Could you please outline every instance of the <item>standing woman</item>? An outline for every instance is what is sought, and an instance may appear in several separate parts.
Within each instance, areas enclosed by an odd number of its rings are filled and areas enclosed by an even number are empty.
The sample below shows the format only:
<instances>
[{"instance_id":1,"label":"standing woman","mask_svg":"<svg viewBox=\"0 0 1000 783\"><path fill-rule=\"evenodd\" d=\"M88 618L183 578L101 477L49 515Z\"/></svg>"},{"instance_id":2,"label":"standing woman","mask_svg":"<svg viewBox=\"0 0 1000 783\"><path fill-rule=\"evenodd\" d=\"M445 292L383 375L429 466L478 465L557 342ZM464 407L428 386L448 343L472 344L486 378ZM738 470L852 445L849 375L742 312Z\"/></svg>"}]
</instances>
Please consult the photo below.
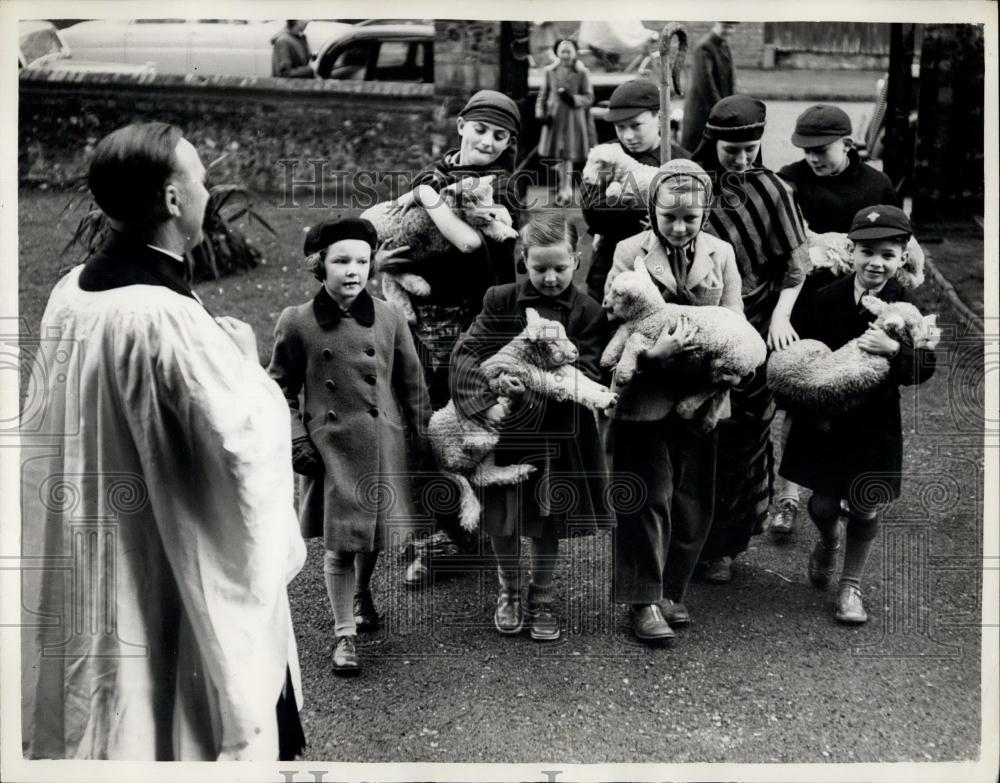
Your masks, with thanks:
<instances>
[{"instance_id":1,"label":"standing woman","mask_svg":"<svg viewBox=\"0 0 1000 783\"><path fill-rule=\"evenodd\" d=\"M557 207L571 204L573 196L573 163L585 161L590 149L597 141L597 134L589 110L595 100L587 68L579 61L576 43L568 38L557 42L553 48L559 60L545 69L545 77L536 102L536 116L542 124L538 154L543 158L556 158L559 181L559 189L556 199Z\"/></svg>"},{"instance_id":2,"label":"standing woman","mask_svg":"<svg viewBox=\"0 0 1000 783\"><path fill-rule=\"evenodd\" d=\"M494 90L480 90L471 97L456 118L460 145L416 174L413 190L397 199L397 209L404 210L416 205L423 205L439 230L453 246L449 253L400 268L423 277L431 287L430 295L412 302L418 319L411 327L434 411L445 406L450 399L449 380L450 357L455 343L481 309L484 294L491 286L515 281L514 239L496 242L464 222L438 197L445 188L457 188L464 177L493 176L494 200L509 210L517 227L521 209L513 177L521 115L513 99ZM414 558L404 575L404 583L412 587L424 586L428 572L426 558L432 553L455 553L456 541L466 552L478 548L478 537L473 539L459 527L454 509L424 509L435 514L439 529L435 535L414 547ZM382 269L395 268L390 261Z\"/></svg>"},{"instance_id":3,"label":"standing woman","mask_svg":"<svg viewBox=\"0 0 1000 783\"><path fill-rule=\"evenodd\" d=\"M744 313L774 351L783 348L798 339L789 318L809 266L805 226L789 186L760 162L760 146L765 127L766 104L749 96L739 95L722 99L711 109L701 143L692 156L717 182L718 198L705 229L733 245L741 278ZM701 555L707 565L706 580L727 583L732 577L732 560L746 548L752 536L760 532L769 506L774 471L769 429L775 410L763 364L749 380L731 392L732 417L719 423L718 459L714 521Z\"/></svg>"}]
</instances>

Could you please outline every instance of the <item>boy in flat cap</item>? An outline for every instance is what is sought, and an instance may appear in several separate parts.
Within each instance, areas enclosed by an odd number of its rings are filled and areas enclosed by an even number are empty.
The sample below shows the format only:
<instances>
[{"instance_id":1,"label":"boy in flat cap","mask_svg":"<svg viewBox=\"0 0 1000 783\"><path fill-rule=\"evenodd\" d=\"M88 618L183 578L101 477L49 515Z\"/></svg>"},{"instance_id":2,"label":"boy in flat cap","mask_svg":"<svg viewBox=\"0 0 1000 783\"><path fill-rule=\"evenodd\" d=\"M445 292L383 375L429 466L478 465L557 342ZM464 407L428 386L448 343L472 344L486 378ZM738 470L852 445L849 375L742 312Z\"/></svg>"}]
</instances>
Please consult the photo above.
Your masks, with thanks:
<instances>
[{"instance_id":1,"label":"boy in flat cap","mask_svg":"<svg viewBox=\"0 0 1000 783\"><path fill-rule=\"evenodd\" d=\"M902 436L898 386L920 384L932 376L936 359L932 349L904 346L871 324L876 316L860 304L862 295L871 294L887 302L907 301L906 291L894 276L905 260L907 243L913 230L904 212L895 206L881 204L860 209L853 219L848 236L853 242L854 275L836 280L815 295L811 306L795 324L801 338L818 339L835 351L856 337L862 350L889 358L892 383L882 393L848 413L824 419L803 413L796 413L779 471L781 475L813 490L807 510L820 535L808 562L809 581L817 588L826 589L832 579L843 537L846 541L835 612L837 622L860 625L868 620L861 594L861 576L878 530L877 503L891 502L901 494ZM838 519L842 499L848 500L846 536L842 536Z\"/></svg>"},{"instance_id":2,"label":"boy in flat cap","mask_svg":"<svg viewBox=\"0 0 1000 783\"><path fill-rule=\"evenodd\" d=\"M837 232L847 233L857 211L870 204L900 205L888 176L861 161L851 139L852 129L850 117L839 107L820 104L808 108L798 117L791 142L804 151L804 158L779 170L778 175L791 185L808 226L815 233ZM767 529L773 537L784 539L791 535L797 522L799 489L794 483L780 479L775 482L775 509ZM809 308L815 292L837 278L829 269L814 270L807 278L793 312L793 319ZM781 435L786 439L790 421L786 415Z\"/></svg>"},{"instance_id":3,"label":"boy in flat cap","mask_svg":"<svg viewBox=\"0 0 1000 783\"><path fill-rule=\"evenodd\" d=\"M323 284L311 301L284 309L278 321L269 373L282 389L291 412L293 468L300 474L299 517L303 536L325 538L324 576L334 618L333 671L342 676L360 672L355 643L356 631L376 628L379 619L369 588L379 551L387 545L389 520L393 521L393 534L403 534L398 521L413 518L407 461L406 424L420 451L431 411L423 373L408 326L401 312L365 291L378 238L372 223L358 217L323 222L310 230L303 246L310 272ZM379 262L409 248L377 253Z\"/></svg>"},{"instance_id":4,"label":"boy in flat cap","mask_svg":"<svg viewBox=\"0 0 1000 783\"><path fill-rule=\"evenodd\" d=\"M604 195L605 184L599 183L593 186L581 185L583 217L594 239L590 266L587 275L588 293L599 302L603 301L605 282L612 265L615 250L620 240L641 233L645 228L644 220L648 217L646 209L640 205L609 205ZM618 142L626 153L639 163L660 167L660 136L659 123L660 95L656 85L646 80L634 79L619 85L610 96L608 111L603 119L614 124ZM678 145L671 144L671 158L689 158L690 154Z\"/></svg>"}]
</instances>

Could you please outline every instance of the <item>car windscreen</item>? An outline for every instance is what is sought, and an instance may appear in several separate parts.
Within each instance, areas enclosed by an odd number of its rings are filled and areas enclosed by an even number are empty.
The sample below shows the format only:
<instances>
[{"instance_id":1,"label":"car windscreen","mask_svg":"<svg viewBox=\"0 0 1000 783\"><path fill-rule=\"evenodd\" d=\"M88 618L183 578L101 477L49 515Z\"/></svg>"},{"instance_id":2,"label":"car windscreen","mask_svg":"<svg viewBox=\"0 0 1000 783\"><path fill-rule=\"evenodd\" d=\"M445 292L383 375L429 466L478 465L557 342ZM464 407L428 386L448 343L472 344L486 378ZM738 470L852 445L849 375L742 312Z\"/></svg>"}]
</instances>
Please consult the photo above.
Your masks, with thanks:
<instances>
[{"instance_id":1,"label":"car windscreen","mask_svg":"<svg viewBox=\"0 0 1000 783\"><path fill-rule=\"evenodd\" d=\"M21 40L21 48L25 61L29 65L39 59L48 55L61 53L65 51L61 41L54 30L40 30L29 34Z\"/></svg>"}]
</instances>

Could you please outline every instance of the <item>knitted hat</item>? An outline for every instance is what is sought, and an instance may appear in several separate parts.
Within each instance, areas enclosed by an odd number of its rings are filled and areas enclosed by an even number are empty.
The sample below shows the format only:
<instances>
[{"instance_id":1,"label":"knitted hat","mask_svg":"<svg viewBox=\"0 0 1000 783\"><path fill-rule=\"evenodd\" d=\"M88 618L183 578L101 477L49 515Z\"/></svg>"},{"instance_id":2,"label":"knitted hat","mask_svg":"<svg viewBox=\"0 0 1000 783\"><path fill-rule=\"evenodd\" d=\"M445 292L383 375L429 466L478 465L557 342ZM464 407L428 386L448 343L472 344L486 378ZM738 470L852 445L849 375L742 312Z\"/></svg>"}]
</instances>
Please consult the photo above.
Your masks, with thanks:
<instances>
[{"instance_id":1,"label":"knitted hat","mask_svg":"<svg viewBox=\"0 0 1000 783\"><path fill-rule=\"evenodd\" d=\"M374 250L377 245L377 232L372 223L366 219L350 217L325 221L309 229L304 244L304 255L308 256L324 250L337 241L348 239L356 239L368 243Z\"/></svg>"},{"instance_id":2,"label":"knitted hat","mask_svg":"<svg viewBox=\"0 0 1000 783\"><path fill-rule=\"evenodd\" d=\"M766 106L762 101L745 95L733 95L718 101L711 109L703 134L705 139L739 142L761 139L765 129Z\"/></svg>"},{"instance_id":3,"label":"knitted hat","mask_svg":"<svg viewBox=\"0 0 1000 783\"><path fill-rule=\"evenodd\" d=\"M491 90L480 90L473 95L459 113L459 117L469 120L478 120L491 123L505 129L515 136L520 132L521 118L519 110L515 102L507 96L499 92Z\"/></svg>"},{"instance_id":4,"label":"knitted hat","mask_svg":"<svg viewBox=\"0 0 1000 783\"><path fill-rule=\"evenodd\" d=\"M821 147L839 139L850 136L852 132L852 126L850 118L843 110L835 106L819 104L811 107L804 111L797 119L795 129L791 139L793 145L802 148Z\"/></svg>"}]
</instances>

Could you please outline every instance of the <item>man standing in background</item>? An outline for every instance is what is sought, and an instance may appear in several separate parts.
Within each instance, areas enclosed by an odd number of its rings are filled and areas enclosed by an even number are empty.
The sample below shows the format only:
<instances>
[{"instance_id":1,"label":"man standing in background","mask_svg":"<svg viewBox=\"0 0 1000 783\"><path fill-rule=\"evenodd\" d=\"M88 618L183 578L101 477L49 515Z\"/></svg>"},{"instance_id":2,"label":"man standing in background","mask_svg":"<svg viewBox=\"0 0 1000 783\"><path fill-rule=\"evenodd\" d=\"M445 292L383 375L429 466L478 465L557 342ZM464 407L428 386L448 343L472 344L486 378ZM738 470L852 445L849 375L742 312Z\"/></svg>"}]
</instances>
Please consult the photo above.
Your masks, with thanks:
<instances>
[{"instance_id":1,"label":"man standing in background","mask_svg":"<svg viewBox=\"0 0 1000 783\"><path fill-rule=\"evenodd\" d=\"M272 39L273 48L272 55L272 76L291 78L315 78L316 74L310 64L310 56L308 44L304 32L309 20L286 20L286 27Z\"/></svg>"},{"instance_id":2,"label":"man standing in background","mask_svg":"<svg viewBox=\"0 0 1000 783\"><path fill-rule=\"evenodd\" d=\"M716 22L709 33L698 42L694 49L689 84L685 101L681 146L689 150L695 150L701 141L703 129L711 108L720 100L735 93L735 78L732 57L727 41L737 22Z\"/></svg>"}]
</instances>

